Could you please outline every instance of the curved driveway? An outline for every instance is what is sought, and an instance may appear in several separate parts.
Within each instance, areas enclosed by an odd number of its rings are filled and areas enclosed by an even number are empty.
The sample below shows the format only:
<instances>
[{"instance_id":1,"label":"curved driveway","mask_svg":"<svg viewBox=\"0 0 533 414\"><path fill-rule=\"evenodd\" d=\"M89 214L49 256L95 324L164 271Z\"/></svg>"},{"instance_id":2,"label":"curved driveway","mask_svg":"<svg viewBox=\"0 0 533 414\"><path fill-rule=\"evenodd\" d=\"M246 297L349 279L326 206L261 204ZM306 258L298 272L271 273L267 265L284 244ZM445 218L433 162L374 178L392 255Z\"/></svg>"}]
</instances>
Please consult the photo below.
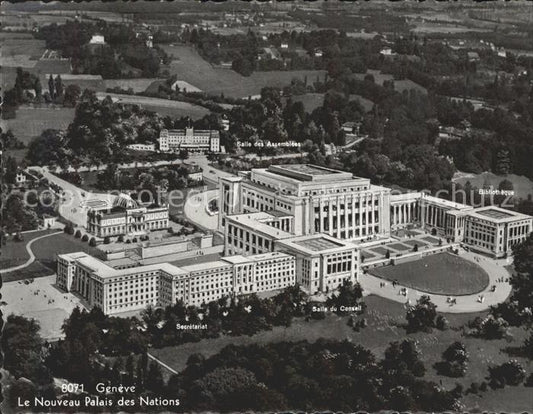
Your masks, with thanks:
<instances>
[{"instance_id":1,"label":"curved driveway","mask_svg":"<svg viewBox=\"0 0 533 414\"><path fill-rule=\"evenodd\" d=\"M14 271L20 270L28 266L34 262L35 260L35 256L32 250L31 251L31 246L34 242L39 240L56 234L61 233L61 231L57 232L55 232L44 235L31 240L32 241L27 242L26 249L30 257L24 264L0 270L0 274L2 274Z\"/></svg>"},{"instance_id":2,"label":"curved driveway","mask_svg":"<svg viewBox=\"0 0 533 414\"><path fill-rule=\"evenodd\" d=\"M207 212L207 206L210 201L218 197L219 192L216 190L210 190L188 197L184 206L184 216L190 221L205 229L215 231L218 227L218 213L212 214L212 215Z\"/></svg>"},{"instance_id":3,"label":"curved driveway","mask_svg":"<svg viewBox=\"0 0 533 414\"><path fill-rule=\"evenodd\" d=\"M399 290L403 287L400 283L393 288L391 282L369 274L361 275L359 281L363 289L365 295L374 294L401 303L406 303L409 299L413 306L419 298L424 295L430 296L432 302L436 305L439 312L450 313L464 313L481 312L489 309L491 305L496 305L506 300L511 292L511 285L507 282L498 282L498 279L507 279L511 276L507 270L503 266L507 265L506 259L496 260L479 255L470 252L462 253L460 257L473 262L485 270L489 276L489 284L482 292L470 295L453 296L456 300L455 304L451 305L446 301L450 295L432 294L414 289L408 287L408 293L406 297L399 294ZM483 303L478 301L480 294L484 297ZM496 291L491 293L491 287L496 284ZM386 282L385 287L380 287L381 282Z\"/></svg>"}]
</instances>

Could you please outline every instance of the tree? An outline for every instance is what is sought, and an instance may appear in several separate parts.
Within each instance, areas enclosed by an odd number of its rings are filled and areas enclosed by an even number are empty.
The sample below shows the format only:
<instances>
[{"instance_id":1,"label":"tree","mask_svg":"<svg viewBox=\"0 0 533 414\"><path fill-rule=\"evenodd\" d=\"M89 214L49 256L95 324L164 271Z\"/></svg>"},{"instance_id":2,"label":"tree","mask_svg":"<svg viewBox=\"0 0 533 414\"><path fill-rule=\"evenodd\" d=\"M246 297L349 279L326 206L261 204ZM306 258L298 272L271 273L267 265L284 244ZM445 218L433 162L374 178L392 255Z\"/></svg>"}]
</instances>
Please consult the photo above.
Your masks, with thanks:
<instances>
[{"instance_id":1,"label":"tree","mask_svg":"<svg viewBox=\"0 0 533 414\"><path fill-rule=\"evenodd\" d=\"M74 235L75 238L81 238L81 232L78 228L78 231L77 229Z\"/></svg>"},{"instance_id":2,"label":"tree","mask_svg":"<svg viewBox=\"0 0 533 414\"><path fill-rule=\"evenodd\" d=\"M81 90L79 86L75 84L71 84L66 87L65 90L63 102L63 105L67 107L75 107L79 99L81 94Z\"/></svg>"},{"instance_id":3,"label":"tree","mask_svg":"<svg viewBox=\"0 0 533 414\"><path fill-rule=\"evenodd\" d=\"M42 350L43 342L39 332L40 327L35 320L26 318L21 316L9 315L2 333L2 346L4 354L4 367L17 379L23 377L37 384L46 384L51 382L50 373L43 363Z\"/></svg>"},{"instance_id":4,"label":"tree","mask_svg":"<svg viewBox=\"0 0 533 414\"><path fill-rule=\"evenodd\" d=\"M54 100L56 96L55 91L55 85L54 80L52 74L50 74L48 82L48 85L50 97L53 101Z\"/></svg>"},{"instance_id":5,"label":"tree","mask_svg":"<svg viewBox=\"0 0 533 414\"><path fill-rule=\"evenodd\" d=\"M466 372L468 364L469 356L467 351L465 345L459 342L454 342L442 353L442 360L434 365L440 374L452 377L463 377Z\"/></svg>"},{"instance_id":6,"label":"tree","mask_svg":"<svg viewBox=\"0 0 533 414\"><path fill-rule=\"evenodd\" d=\"M86 234L84 234L81 239L81 241L86 242L89 240L89 236Z\"/></svg>"},{"instance_id":7,"label":"tree","mask_svg":"<svg viewBox=\"0 0 533 414\"><path fill-rule=\"evenodd\" d=\"M158 363L154 361L152 361L148 369L146 376L146 388L155 392L159 392L163 388L164 384L162 373L161 369Z\"/></svg>"},{"instance_id":8,"label":"tree","mask_svg":"<svg viewBox=\"0 0 533 414\"><path fill-rule=\"evenodd\" d=\"M70 222L66 224L64 228L64 231L66 234L73 235L75 231L73 226Z\"/></svg>"},{"instance_id":9,"label":"tree","mask_svg":"<svg viewBox=\"0 0 533 414\"><path fill-rule=\"evenodd\" d=\"M63 96L63 91L64 93L63 86L61 77L59 74L56 76L55 83L55 97L58 98L62 98Z\"/></svg>"},{"instance_id":10,"label":"tree","mask_svg":"<svg viewBox=\"0 0 533 414\"><path fill-rule=\"evenodd\" d=\"M490 384L492 388L502 388L508 385L514 386L518 385L524 381L526 374L525 370L517 360L511 360L498 366L489 367L489 372Z\"/></svg>"},{"instance_id":11,"label":"tree","mask_svg":"<svg viewBox=\"0 0 533 414\"><path fill-rule=\"evenodd\" d=\"M432 303L429 296L424 295L418 300L416 305L409 308L407 312L406 317L408 323L407 328L407 332L415 332L422 331L426 332L431 331L434 326L435 328L435 320L437 316L436 305Z\"/></svg>"},{"instance_id":12,"label":"tree","mask_svg":"<svg viewBox=\"0 0 533 414\"><path fill-rule=\"evenodd\" d=\"M111 240L109 236L105 236L103 242L105 244L110 244Z\"/></svg>"},{"instance_id":13,"label":"tree","mask_svg":"<svg viewBox=\"0 0 533 414\"><path fill-rule=\"evenodd\" d=\"M89 242L89 246L94 247L96 247L97 243L95 238L93 237L92 237Z\"/></svg>"},{"instance_id":14,"label":"tree","mask_svg":"<svg viewBox=\"0 0 533 414\"><path fill-rule=\"evenodd\" d=\"M16 178L18 170L18 165L15 158L8 156L5 164L5 168L4 179L6 184L10 184L12 185L16 184Z\"/></svg>"}]
</instances>

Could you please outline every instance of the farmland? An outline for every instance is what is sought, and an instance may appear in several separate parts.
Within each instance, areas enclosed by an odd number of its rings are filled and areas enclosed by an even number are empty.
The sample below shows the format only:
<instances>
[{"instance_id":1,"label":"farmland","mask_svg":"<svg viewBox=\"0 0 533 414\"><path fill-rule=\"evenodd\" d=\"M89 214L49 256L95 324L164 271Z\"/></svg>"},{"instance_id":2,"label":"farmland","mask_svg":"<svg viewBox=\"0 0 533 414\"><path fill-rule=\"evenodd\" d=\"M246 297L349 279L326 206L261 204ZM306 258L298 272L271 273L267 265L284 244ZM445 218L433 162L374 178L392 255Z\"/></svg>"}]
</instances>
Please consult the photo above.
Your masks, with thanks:
<instances>
[{"instance_id":1,"label":"farmland","mask_svg":"<svg viewBox=\"0 0 533 414\"><path fill-rule=\"evenodd\" d=\"M394 89L399 92L403 92L405 90L415 89L416 90L423 93L427 93L427 89L408 79L400 80L394 79L393 75L381 73L380 71L374 70L368 70L368 73L354 73L352 77L359 80L363 80L367 74L372 74L374 78L375 84L383 85L383 81L390 80L394 81Z\"/></svg>"},{"instance_id":2,"label":"farmland","mask_svg":"<svg viewBox=\"0 0 533 414\"><path fill-rule=\"evenodd\" d=\"M304 79L306 75L310 80L315 80L317 76L323 77L325 72L316 70L286 71L254 72L250 77L244 77L230 69L214 68L193 49L187 46L162 46L165 51L174 57L168 69L171 74L176 74L179 80L185 81L210 94L219 94L239 98L258 95L263 87L267 86L282 87L288 85L295 78Z\"/></svg>"},{"instance_id":3,"label":"farmland","mask_svg":"<svg viewBox=\"0 0 533 414\"><path fill-rule=\"evenodd\" d=\"M44 129L66 129L74 118L74 108L55 107L47 106L37 107L21 106L17 111L15 119L8 120L4 121L8 129L11 129L14 134L18 139L27 144L35 137L39 136Z\"/></svg>"},{"instance_id":4,"label":"farmland","mask_svg":"<svg viewBox=\"0 0 533 414\"><path fill-rule=\"evenodd\" d=\"M107 96L109 96L115 101L127 104L134 104L139 105L148 110L156 112L164 116L166 115L174 117L189 116L193 118L200 118L208 114L209 112L206 108L185 102L164 99L130 95L123 94L101 93L97 93L98 99L103 99Z\"/></svg>"},{"instance_id":5,"label":"farmland","mask_svg":"<svg viewBox=\"0 0 533 414\"><path fill-rule=\"evenodd\" d=\"M105 80L105 88L119 88L127 90L131 88L135 93L143 92L153 83L162 80L155 78L139 78L135 79L109 79Z\"/></svg>"}]
</instances>

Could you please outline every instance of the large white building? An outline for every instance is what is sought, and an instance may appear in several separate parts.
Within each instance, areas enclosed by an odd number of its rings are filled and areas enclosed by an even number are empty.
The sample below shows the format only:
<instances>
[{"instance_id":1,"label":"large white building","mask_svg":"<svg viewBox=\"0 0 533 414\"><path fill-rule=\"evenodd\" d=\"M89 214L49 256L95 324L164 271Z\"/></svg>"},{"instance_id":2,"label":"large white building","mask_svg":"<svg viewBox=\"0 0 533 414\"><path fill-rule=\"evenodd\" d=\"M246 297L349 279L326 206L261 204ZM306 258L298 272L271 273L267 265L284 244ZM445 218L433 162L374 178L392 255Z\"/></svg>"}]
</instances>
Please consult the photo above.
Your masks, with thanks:
<instances>
[{"instance_id":1,"label":"large white building","mask_svg":"<svg viewBox=\"0 0 533 414\"><path fill-rule=\"evenodd\" d=\"M270 166L266 169L253 169L249 172L244 172L241 177L221 178L220 188L219 229L223 232L229 216L258 212L267 212L273 215L285 216L290 224L289 231L295 235L306 235L322 233L341 239L360 240L367 240L374 237L385 236L390 233L390 189L370 184L370 179L355 177L350 173L306 164Z\"/></svg>"},{"instance_id":2,"label":"large white building","mask_svg":"<svg viewBox=\"0 0 533 414\"><path fill-rule=\"evenodd\" d=\"M513 246L524 241L533 230L533 217L496 207L475 208L421 193L391 194L391 189L371 185L368 179L353 176L349 173L311 165L285 165L243 172L237 177L220 178L219 227L225 238L225 256L216 261L180 267L166 263L118 269L84 253L58 255L57 285L66 290L79 292L92 306L99 306L107 314L144 309L147 305L166 306L182 300L184 304L197 306L227 296L237 296L280 289L297 284L309 294L326 293L336 289L346 280L356 281L361 267L360 245L370 241L389 240L394 231L410 226L418 226L450 241L495 257L502 257L510 253ZM117 216L90 216L89 221L92 231L103 236L126 232L146 231L146 216L150 211L138 211L138 206L124 196L116 203L128 213ZM168 220L168 216L155 217L156 227Z\"/></svg>"},{"instance_id":3,"label":"large white building","mask_svg":"<svg viewBox=\"0 0 533 414\"><path fill-rule=\"evenodd\" d=\"M172 130L163 129L160 131L159 144L160 151L165 152L174 152L182 150L186 150L190 152L195 152L202 153L211 152L216 153L220 152L220 138L219 131L215 130L195 130L192 128Z\"/></svg>"},{"instance_id":4,"label":"large white building","mask_svg":"<svg viewBox=\"0 0 533 414\"><path fill-rule=\"evenodd\" d=\"M348 240L357 244L362 242L389 238L394 231L411 226L417 226L446 239L497 257L502 257L511 253L512 246L524 240L533 230L533 217L495 207L476 208L419 192L392 194L390 189L370 184L370 179L355 177L350 173L307 164L272 165L266 169L254 169L240 173L239 177L225 177L220 179L219 212L219 230L224 233L226 242L226 254L253 254L257 252L272 251L278 241L282 242L295 236L327 235L340 240Z\"/></svg>"},{"instance_id":5,"label":"large white building","mask_svg":"<svg viewBox=\"0 0 533 414\"><path fill-rule=\"evenodd\" d=\"M130 311L141 310L149 306L168 306L182 300L185 305L197 306L228 296L236 296L286 288L296 283L295 257L281 252L273 252L245 257L241 256L233 256L216 261L180 267L168 263L164 263L121 269L114 269L107 264L83 252L57 255L57 285L64 290L77 292L92 306L99 306L106 315Z\"/></svg>"}]
</instances>

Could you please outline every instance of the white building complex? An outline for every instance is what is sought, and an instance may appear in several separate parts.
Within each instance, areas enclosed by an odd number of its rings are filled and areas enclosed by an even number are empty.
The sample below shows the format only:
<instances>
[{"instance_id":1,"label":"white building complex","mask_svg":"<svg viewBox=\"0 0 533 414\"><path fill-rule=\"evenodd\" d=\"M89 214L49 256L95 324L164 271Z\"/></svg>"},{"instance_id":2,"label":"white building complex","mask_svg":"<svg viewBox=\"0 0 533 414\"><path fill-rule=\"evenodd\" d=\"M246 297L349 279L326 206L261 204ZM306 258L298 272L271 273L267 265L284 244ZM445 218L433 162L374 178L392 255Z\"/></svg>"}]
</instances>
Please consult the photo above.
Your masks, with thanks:
<instances>
[{"instance_id":1,"label":"white building complex","mask_svg":"<svg viewBox=\"0 0 533 414\"><path fill-rule=\"evenodd\" d=\"M211 152L216 153L220 152L220 138L219 131L215 130L195 130L192 128L188 128L184 129L170 130L164 129L160 130L159 145L160 152L174 152L182 150L186 150L190 152L201 153Z\"/></svg>"},{"instance_id":2,"label":"white building complex","mask_svg":"<svg viewBox=\"0 0 533 414\"><path fill-rule=\"evenodd\" d=\"M219 299L224 296L239 295L281 289L295 284L295 257L279 252L274 252L246 257L234 256L216 261L180 267L167 263L163 263L124 269L114 269L105 263L83 252L68 254L58 255L57 285L64 290L76 292L86 299L90 307L99 306L108 315L128 311L141 310L149 306L168 306L181 300L187 305L198 305Z\"/></svg>"},{"instance_id":3,"label":"white building complex","mask_svg":"<svg viewBox=\"0 0 533 414\"><path fill-rule=\"evenodd\" d=\"M227 296L236 296L275 290L296 284L309 294L326 293L339 287L345 280L356 281L361 267L361 251L364 245L389 241L395 231L412 226L421 228L449 241L495 257L503 257L510 253L513 246L525 240L533 230L533 217L492 206L477 208L416 192L391 195L391 189L371 184L369 179L354 176L350 173L307 164L290 164L241 172L239 176L221 178L219 192L219 231L225 235L224 257L217 261L179 267L166 263L117 270L83 252L58 256L57 284L64 289L78 292L92 305L100 306L106 314L141 309L148 305L165 306L180 300L187 305L199 305ZM89 226L98 234L141 230L150 211L137 212L137 207L122 198L127 213L116 217L120 222L114 222L115 216L90 217ZM167 215L156 220L169 220Z\"/></svg>"}]
</instances>

